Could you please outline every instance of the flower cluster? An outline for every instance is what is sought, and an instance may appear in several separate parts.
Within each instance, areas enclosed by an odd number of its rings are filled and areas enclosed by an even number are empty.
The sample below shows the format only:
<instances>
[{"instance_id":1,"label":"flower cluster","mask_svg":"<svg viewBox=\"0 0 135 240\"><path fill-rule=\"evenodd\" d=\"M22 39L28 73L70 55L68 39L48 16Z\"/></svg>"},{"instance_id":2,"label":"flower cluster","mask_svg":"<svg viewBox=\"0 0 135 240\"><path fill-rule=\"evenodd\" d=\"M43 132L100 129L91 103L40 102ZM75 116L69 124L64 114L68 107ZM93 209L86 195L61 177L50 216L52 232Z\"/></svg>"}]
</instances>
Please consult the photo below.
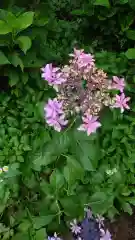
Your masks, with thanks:
<instances>
[{"instance_id":1,"label":"flower cluster","mask_svg":"<svg viewBox=\"0 0 135 240\"><path fill-rule=\"evenodd\" d=\"M77 224L77 220L75 219L70 223L71 227L71 230L75 239L80 240L90 240L94 239L105 240L111 240L111 235L108 229L106 230L104 230L104 218L100 216L97 216L97 218L95 218L90 210L91 209L87 209L85 218L84 219L80 224Z\"/></svg>"},{"instance_id":2,"label":"flower cluster","mask_svg":"<svg viewBox=\"0 0 135 240\"><path fill-rule=\"evenodd\" d=\"M118 78L117 76L113 76L112 80L109 80L106 73L101 69L96 68L94 56L81 50L74 49L74 53L69 55L71 58L68 65L66 65L60 68L55 67L51 64L47 64L46 66L41 69L42 73L42 78L46 80L48 84L54 87L57 91L57 98L53 100L49 99L49 100L45 107L45 117L48 124L53 127L57 131L61 131L68 122L65 118L69 119L71 115L72 116L79 114L82 118L82 125L78 129L78 130L87 132L88 136L89 135L97 130L101 125L98 120L99 114L103 107L107 106L111 108L120 108L122 113L125 109L129 109L128 102L130 98L125 96L124 92L125 82L124 78ZM120 91L120 94L115 95L110 92L114 89Z\"/></svg>"},{"instance_id":3,"label":"flower cluster","mask_svg":"<svg viewBox=\"0 0 135 240\"><path fill-rule=\"evenodd\" d=\"M85 216L83 220L82 220L79 224L75 218L71 223L70 221L70 229L72 233L73 237L73 239L78 240L112 240L111 235L108 229L106 230L104 230L104 218L101 216L97 215L97 217L95 218L92 213L90 209L86 208L88 209L85 209ZM52 237L48 236L48 240L62 240L55 232L54 235Z\"/></svg>"}]
</instances>

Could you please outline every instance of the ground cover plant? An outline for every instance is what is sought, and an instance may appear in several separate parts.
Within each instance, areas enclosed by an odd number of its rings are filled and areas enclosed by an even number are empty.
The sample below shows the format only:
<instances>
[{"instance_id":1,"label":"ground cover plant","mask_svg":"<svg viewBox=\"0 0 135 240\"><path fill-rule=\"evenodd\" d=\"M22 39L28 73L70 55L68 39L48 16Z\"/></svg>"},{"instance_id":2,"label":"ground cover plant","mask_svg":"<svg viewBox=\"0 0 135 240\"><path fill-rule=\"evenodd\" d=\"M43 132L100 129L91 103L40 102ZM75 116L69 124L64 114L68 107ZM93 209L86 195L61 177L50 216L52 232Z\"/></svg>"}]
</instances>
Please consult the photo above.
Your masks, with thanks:
<instances>
[{"instance_id":1,"label":"ground cover plant","mask_svg":"<svg viewBox=\"0 0 135 240\"><path fill-rule=\"evenodd\" d=\"M82 221L84 214L84 207L89 206L95 214L105 215L106 218L112 219L117 215L124 211L132 215L132 205L134 205L135 190L134 186L135 182L135 139L134 94L135 52L134 43L135 39L134 22L135 5L133 0L119 0L111 1L105 0L81 1L42 1L7 1L1 2L0 19L0 239L19 239L42 240L56 232L62 235L69 227L72 220ZM129 105L130 109L121 113L119 109L103 108L99 116L101 127L94 133L87 136L87 132L77 131L78 126L73 116L65 129L59 132L47 125L44 109L50 99L57 97L57 93L53 87L48 85L47 78L43 80L41 68L52 62L53 67L62 67L68 64L69 54L73 53L74 49L84 49L84 53L94 55L96 69L101 69L106 73L109 79L124 78L124 94L130 98ZM120 94L119 90L113 88L113 94ZM81 86L85 88L85 80Z\"/></svg>"}]
</instances>

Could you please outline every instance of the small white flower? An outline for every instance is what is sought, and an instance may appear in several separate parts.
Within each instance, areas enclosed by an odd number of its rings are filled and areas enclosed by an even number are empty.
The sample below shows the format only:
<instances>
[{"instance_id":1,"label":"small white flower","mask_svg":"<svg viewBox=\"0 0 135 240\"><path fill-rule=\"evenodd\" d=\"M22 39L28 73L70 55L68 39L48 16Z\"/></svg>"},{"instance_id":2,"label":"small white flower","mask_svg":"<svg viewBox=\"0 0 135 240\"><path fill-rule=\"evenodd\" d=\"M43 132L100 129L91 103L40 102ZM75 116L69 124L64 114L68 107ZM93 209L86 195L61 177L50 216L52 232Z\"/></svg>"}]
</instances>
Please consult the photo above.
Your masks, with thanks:
<instances>
[{"instance_id":1,"label":"small white flower","mask_svg":"<svg viewBox=\"0 0 135 240\"><path fill-rule=\"evenodd\" d=\"M74 232L76 235L81 232L81 227L78 226L76 219L74 219L73 222L70 223L71 227L70 227L73 234Z\"/></svg>"},{"instance_id":2,"label":"small white flower","mask_svg":"<svg viewBox=\"0 0 135 240\"><path fill-rule=\"evenodd\" d=\"M4 169L0 168L0 174L2 174L3 170Z\"/></svg>"},{"instance_id":3,"label":"small white flower","mask_svg":"<svg viewBox=\"0 0 135 240\"><path fill-rule=\"evenodd\" d=\"M4 166L3 169L4 172L8 172L9 168L8 166Z\"/></svg>"}]
</instances>

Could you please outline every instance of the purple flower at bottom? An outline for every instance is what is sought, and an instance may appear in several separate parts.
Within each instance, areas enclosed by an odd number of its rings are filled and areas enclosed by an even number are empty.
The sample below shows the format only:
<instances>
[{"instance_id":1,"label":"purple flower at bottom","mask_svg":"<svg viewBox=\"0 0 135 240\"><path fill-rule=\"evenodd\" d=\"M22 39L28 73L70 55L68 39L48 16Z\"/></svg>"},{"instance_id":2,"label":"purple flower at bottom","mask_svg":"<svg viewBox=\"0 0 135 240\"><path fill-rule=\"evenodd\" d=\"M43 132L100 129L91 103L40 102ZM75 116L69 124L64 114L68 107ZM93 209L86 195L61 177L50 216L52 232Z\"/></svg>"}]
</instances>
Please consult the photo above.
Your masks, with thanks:
<instances>
[{"instance_id":1,"label":"purple flower at bottom","mask_svg":"<svg viewBox=\"0 0 135 240\"><path fill-rule=\"evenodd\" d=\"M56 232L55 231L54 236L50 236L52 237L48 236L48 240L63 240L61 238L57 236Z\"/></svg>"},{"instance_id":2,"label":"purple flower at bottom","mask_svg":"<svg viewBox=\"0 0 135 240\"><path fill-rule=\"evenodd\" d=\"M70 228L72 232L73 233L77 235L77 234L81 233L81 227L77 224L77 220L75 219L74 218L73 222L70 223L71 227Z\"/></svg>"},{"instance_id":3,"label":"purple flower at bottom","mask_svg":"<svg viewBox=\"0 0 135 240\"><path fill-rule=\"evenodd\" d=\"M101 229L101 236L100 240L112 240L111 235L109 231L110 230L106 230L106 233L105 231Z\"/></svg>"}]
</instances>

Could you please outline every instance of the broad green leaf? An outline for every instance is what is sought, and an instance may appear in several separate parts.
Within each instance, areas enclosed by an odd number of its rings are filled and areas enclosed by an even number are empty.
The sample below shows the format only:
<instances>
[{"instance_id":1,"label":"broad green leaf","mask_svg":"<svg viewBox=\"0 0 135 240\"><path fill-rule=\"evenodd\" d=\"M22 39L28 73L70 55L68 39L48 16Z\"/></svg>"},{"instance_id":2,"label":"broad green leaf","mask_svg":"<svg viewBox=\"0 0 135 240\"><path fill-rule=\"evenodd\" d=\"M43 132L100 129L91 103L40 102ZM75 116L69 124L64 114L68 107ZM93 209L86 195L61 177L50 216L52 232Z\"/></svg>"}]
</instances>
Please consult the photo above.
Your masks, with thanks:
<instances>
[{"instance_id":1,"label":"broad green leaf","mask_svg":"<svg viewBox=\"0 0 135 240\"><path fill-rule=\"evenodd\" d=\"M113 196L109 197L107 193L101 191L99 192L96 191L90 198L89 203L93 211L96 213L104 214L113 204L114 197Z\"/></svg>"},{"instance_id":2,"label":"broad green leaf","mask_svg":"<svg viewBox=\"0 0 135 240\"><path fill-rule=\"evenodd\" d=\"M28 74L29 73L25 72L21 74L21 78L23 83L26 84L28 81Z\"/></svg>"},{"instance_id":3,"label":"broad green leaf","mask_svg":"<svg viewBox=\"0 0 135 240\"><path fill-rule=\"evenodd\" d=\"M11 32L12 32L12 28L5 22L1 20L0 21L0 34L2 35L7 34Z\"/></svg>"},{"instance_id":4,"label":"broad green leaf","mask_svg":"<svg viewBox=\"0 0 135 240\"><path fill-rule=\"evenodd\" d=\"M68 183L71 184L71 182L75 182L78 178L80 180L82 179L84 175L84 171L80 164L75 158L71 156L67 156L67 165L64 167L63 172L65 178Z\"/></svg>"},{"instance_id":5,"label":"broad green leaf","mask_svg":"<svg viewBox=\"0 0 135 240\"><path fill-rule=\"evenodd\" d=\"M7 58L1 50L0 52L0 65L10 64L9 60Z\"/></svg>"},{"instance_id":6,"label":"broad green leaf","mask_svg":"<svg viewBox=\"0 0 135 240\"><path fill-rule=\"evenodd\" d=\"M51 155L49 151L46 149L44 153L40 152L34 155L33 160L33 169L37 170L35 171L40 171L42 166L46 166L53 162L54 160L55 162L56 157Z\"/></svg>"},{"instance_id":7,"label":"broad green leaf","mask_svg":"<svg viewBox=\"0 0 135 240\"><path fill-rule=\"evenodd\" d=\"M24 219L26 220L23 220L23 222L19 224L18 229L19 230L22 232L27 232L31 225L31 223L28 219Z\"/></svg>"},{"instance_id":8,"label":"broad green leaf","mask_svg":"<svg viewBox=\"0 0 135 240\"><path fill-rule=\"evenodd\" d=\"M54 217L54 215L47 215L49 216L45 216L33 217L32 219L33 221L33 225L35 229L39 229L47 225L52 222L52 221Z\"/></svg>"},{"instance_id":9,"label":"broad green leaf","mask_svg":"<svg viewBox=\"0 0 135 240\"><path fill-rule=\"evenodd\" d=\"M50 182L51 186L55 189L54 190L60 189L64 184L64 177L62 173L57 169L53 171L50 177Z\"/></svg>"},{"instance_id":10,"label":"broad green leaf","mask_svg":"<svg viewBox=\"0 0 135 240\"><path fill-rule=\"evenodd\" d=\"M48 23L49 19L45 16L37 16L37 17L34 22L33 24L40 27L40 26L44 26Z\"/></svg>"},{"instance_id":11,"label":"broad green leaf","mask_svg":"<svg viewBox=\"0 0 135 240\"><path fill-rule=\"evenodd\" d=\"M128 3L128 0L117 0L116 4L117 3L120 4L124 4Z\"/></svg>"},{"instance_id":12,"label":"broad green leaf","mask_svg":"<svg viewBox=\"0 0 135 240\"><path fill-rule=\"evenodd\" d=\"M47 237L46 233L46 229L44 228L39 229L41 230L36 231L36 237L35 235L36 239L34 240L45 240L45 237Z\"/></svg>"},{"instance_id":13,"label":"broad green leaf","mask_svg":"<svg viewBox=\"0 0 135 240\"><path fill-rule=\"evenodd\" d=\"M21 59L18 54L19 53L13 53L8 55L9 61L12 63L10 64L14 64L12 65L16 67L19 66L20 66L21 70L23 71L24 68L23 63Z\"/></svg>"},{"instance_id":14,"label":"broad green leaf","mask_svg":"<svg viewBox=\"0 0 135 240\"><path fill-rule=\"evenodd\" d=\"M28 28L31 24L32 26L34 16L34 12L28 11L30 12L26 12L20 15L17 20L17 26L18 30L22 30Z\"/></svg>"},{"instance_id":15,"label":"broad green leaf","mask_svg":"<svg viewBox=\"0 0 135 240\"><path fill-rule=\"evenodd\" d=\"M124 202L124 201L123 199L122 205L123 211L128 213L130 215L134 214L133 213L132 207L131 206L128 202Z\"/></svg>"},{"instance_id":16,"label":"broad green leaf","mask_svg":"<svg viewBox=\"0 0 135 240\"><path fill-rule=\"evenodd\" d=\"M109 0L95 0L94 3L94 5L97 5L104 6L109 8L110 6Z\"/></svg>"},{"instance_id":17,"label":"broad green leaf","mask_svg":"<svg viewBox=\"0 0 135 240\"><path fill-rule=\"evenodd\" d=\"M85 11L82 9L78 9L71 11L72 16L73 15L77 15L80 16L85 14Z\"/></svg>"},{"instance_id":18,"label":"broad green leaf","mask_svg":"<svg viewBox=\"0 0 135 240\"><path fill-rule=\"evenodd\" d=\"M126 33L127 38L132 39L130 40L135 40L135 30L128 30Z\"/></svg>"},{"instance_id":19,"label":"broad green leaf","mask_svg":"<svg viewBox=\"0 0 135 240\"><path fill-rule=\"evenodd\" d=\"M19 76L17 72L18 71L13 70L11 72L10 70L8 77L9 75L9 83L11 87L15 85L19 82Z\"/></svg>"},{"instance_id":20,"label":"broad green leaf","mask_svg":"<svg viewBox=\"0 0 135 240\"><path fill-rule=\"evenodd\" d=\"M30 49L32 44L31 39L27 36L20 36L16 41L18 44L21 50L26 54L26 52Z\"/></svg>"},{"instance_id":21,"label":"broad green leaf","mask_svg":"<svg viewBox=\"0 0 135 240\"><path fill-rule=\"evenodd\" d=\"M135 59L135 48L132 48L128 49L125 53L126 57L129 59Z\"/></svg>"},{"instance_id":22,"label":"broad green leaf","mask_svg":"<svg viewBox=\"0 0 135 240\"><path fill-rule=\"evenodd\" d=\"M19 240L17 239L22 240L29 240L29 233L28 232L26 233L18 233L14 235L11 239L12 240Z\"/></svg>"},{"instance_id":23,"label":"broad green leaf","mask_svg":"<svg viewBox=\"0 0 135 240\"><path fill-rule=\"evenodd\" d=\"M134 11L135 9L135 1L133 0L128 0L130 6Z\"/></svg>"}]
</instances>

